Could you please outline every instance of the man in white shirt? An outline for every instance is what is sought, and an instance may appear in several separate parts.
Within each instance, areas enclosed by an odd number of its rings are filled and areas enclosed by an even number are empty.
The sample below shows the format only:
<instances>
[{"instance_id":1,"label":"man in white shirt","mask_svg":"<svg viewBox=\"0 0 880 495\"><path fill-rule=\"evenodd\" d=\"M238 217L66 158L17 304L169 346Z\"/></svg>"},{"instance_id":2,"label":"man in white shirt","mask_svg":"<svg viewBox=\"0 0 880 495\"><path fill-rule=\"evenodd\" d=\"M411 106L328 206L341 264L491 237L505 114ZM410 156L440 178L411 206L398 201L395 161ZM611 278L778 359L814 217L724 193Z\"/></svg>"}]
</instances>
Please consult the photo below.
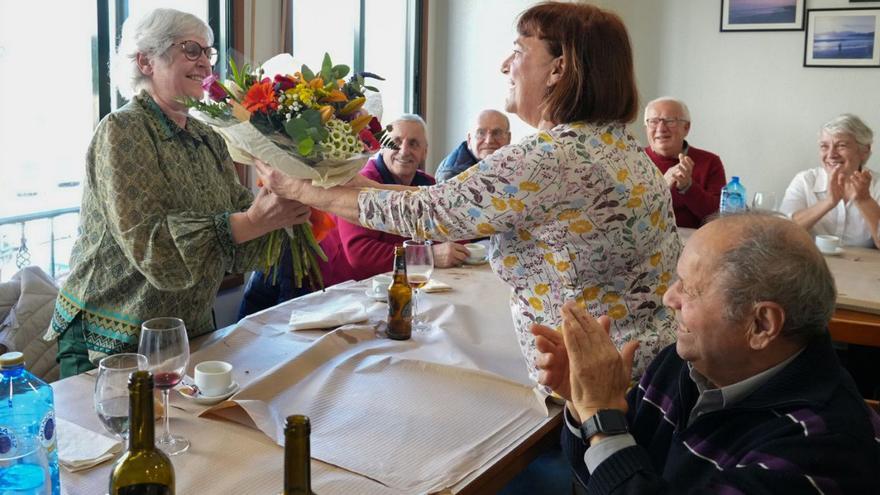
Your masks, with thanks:
<instances>
[{"instance_id":1,"label":"man in white shirt","mask_svg":"<svg viewBox=\"0 0 880 495\"><path fill-rule=\"evenodd\" d=\"M591 493L749 493L873 493L880 484L880 418L867 408L851 378L838 361L826 328L836 304L833 279L824 260L807 233L792 222L760 211L721 217L696 231L686 245L677 265L677 278L664 294L663 302L678 320L677 342L659 353L636 386L627 393L632 362L638 343L633 340L618 351L609 337L610 320L606 315L595 319L573 300L564 305L562 333L537 325L533 327L538 351L539 381L567 399L562 443L577 480L576 491Z\"/></svg>"},{"instance_id":2,"label":"man in white shirt","mask_svg":"<svg viewBox=\"0 0 880 495\"><path fill-rule=\"evenodd\" d=\"M820 166L797 174L786 191L780 210L815 235L837 235L844 245L880 248L880 180L865 166L871 154L873 132L862 120L852 114L844 114L825 124L820 131L819 148Z\"/></svg>"}]
</instances>

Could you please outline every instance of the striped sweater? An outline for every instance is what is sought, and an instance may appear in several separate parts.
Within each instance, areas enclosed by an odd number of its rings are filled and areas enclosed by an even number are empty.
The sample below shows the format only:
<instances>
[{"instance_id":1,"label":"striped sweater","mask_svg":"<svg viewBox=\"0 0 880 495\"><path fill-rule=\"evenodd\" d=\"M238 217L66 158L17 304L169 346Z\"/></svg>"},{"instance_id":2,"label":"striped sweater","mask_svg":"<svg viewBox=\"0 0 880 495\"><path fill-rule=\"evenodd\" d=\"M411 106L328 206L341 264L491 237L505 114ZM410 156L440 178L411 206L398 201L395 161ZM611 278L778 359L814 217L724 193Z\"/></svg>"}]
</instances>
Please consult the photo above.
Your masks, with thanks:
<instances>
[{"instance_id":1,"label":"striped sweater","mask_svg":"<svg viewBox=\"0 0 880 495\"><path fill-rule=\"evenodd\" d=\"M590 494L708 493L715 494L853 494L877 493L880 483L880 416L868 409L849 375L840 365L828 336L814 339L799 356L759 388L734 406L700 416L688 426L688 416L698 397L697 387L689 377L687 363L676 354L674 344L663 350L651 364L639 384L628 396L630 430L638 445L619 451L606 460L590 475L584 465L585 445L566 428L561 429L563 447L578 479Z\"/></svg>"}]
</instances>

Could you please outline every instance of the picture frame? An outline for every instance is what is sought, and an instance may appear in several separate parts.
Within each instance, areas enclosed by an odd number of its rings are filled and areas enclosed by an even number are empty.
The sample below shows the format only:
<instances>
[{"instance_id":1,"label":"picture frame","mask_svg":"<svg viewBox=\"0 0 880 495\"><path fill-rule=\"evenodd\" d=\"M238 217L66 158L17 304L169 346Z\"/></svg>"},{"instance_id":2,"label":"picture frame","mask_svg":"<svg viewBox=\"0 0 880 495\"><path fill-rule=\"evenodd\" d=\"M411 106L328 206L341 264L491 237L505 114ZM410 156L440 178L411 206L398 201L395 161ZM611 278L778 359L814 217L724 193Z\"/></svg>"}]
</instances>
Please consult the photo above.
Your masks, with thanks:
<instances>
[{"instance_id":1,"label":"picture frame","mask_svg":"<svg viewBox=\"0 0 880 495\"><path fill-rule=\"evenodd\" d=\"M805 0L721 0L721 9L720 32L752 31L800 31L804 29L804 18Z\"/></svg>"},{"instance_id":2,"label":"picture frame","mask_svg":"<svg viewBox=\"0 0 880 495\"><path fill-rule=\"evenodd\" d=\"M807 11L804 56L804 67L852 67L875 68L880 67L880 8L864 8L862 9L811 9Z\"/></svg>"}]
</instances>

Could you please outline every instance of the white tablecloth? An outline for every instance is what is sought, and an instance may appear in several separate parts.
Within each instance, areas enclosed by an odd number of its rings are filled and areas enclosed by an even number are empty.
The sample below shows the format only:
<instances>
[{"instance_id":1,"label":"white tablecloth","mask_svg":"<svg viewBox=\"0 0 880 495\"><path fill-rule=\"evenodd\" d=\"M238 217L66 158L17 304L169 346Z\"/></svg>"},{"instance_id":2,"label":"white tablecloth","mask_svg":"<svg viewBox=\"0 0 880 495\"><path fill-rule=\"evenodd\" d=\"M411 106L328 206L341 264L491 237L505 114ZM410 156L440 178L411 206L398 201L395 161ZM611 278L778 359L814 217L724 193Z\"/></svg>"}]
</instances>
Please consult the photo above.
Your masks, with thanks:
<instances>
[{"instance_id":1,"label":"white tablecloth","mask_svg":"<svg viewBox=\"0 0 880 495\"><path fill-rule=\"evenodd\" d=\"M549 419L541 397L534 393L513 332L508 302L509 289L484 266L435 271L435 277L453 286L452 292L423 295L422 306L433 330L414 334L412 341L390 341L376 334L378 323L385 317L386 307L382 302L371 305L367 322L332 331L288 331L291 311L320 304L342 293L364 292L370 282L348 283L286 303L247 318L231 329L217 333L192 354L191 364L210 359L222 359L235 364L234 378L241 386L233 407L225 403L215 412L173 393L171 428L192 441L190 452L171 458L177 474L177 493L275 493L282 487L282 455L277 424L286 413L303 412L312 416L313 487L317 493L413 493L459 487ZM57 415L98 432L102 431L92 406L93 375L83 375L55 383ZM94 494L106 491L110 463L91 470L61 475L65 494Z\"/></svg>"}]
</instances>

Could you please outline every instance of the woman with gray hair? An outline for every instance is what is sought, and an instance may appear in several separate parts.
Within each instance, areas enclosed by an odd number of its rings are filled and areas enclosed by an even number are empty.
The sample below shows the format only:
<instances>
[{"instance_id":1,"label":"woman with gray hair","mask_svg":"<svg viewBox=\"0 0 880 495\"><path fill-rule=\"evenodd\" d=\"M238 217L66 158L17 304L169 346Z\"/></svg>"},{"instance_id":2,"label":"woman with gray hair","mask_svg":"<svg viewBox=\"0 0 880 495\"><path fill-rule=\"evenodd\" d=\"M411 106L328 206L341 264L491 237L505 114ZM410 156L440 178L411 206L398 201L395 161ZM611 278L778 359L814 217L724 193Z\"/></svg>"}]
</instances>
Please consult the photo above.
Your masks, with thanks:
<instances>
[{"instance_id":1,"label":"woman with gray hair","mask_svg":"<svg viewBox=\"0 0 880 495\"><path fill-rule=\"evenodd\" d=\"M113 69L128 78L131 101L99 122L86 156L86 182L82 199L80 232L71 257L72 271L60 290L47 338L59 338L58 358L63 378L91 369L102 356L137 350L141 322L156 316L173 316L183 319L191 338L214 330L212 306L224 274L244 272L256 268L270 231L307 221L309 208L263 190L255 197L239 183L223 139L202 122L188 118L184 98L203 98L202 80L209 75L216 58L211 29L196 16L170 9L157 9L138 19L126 20Z\"/></svg>"},{"instance_id":2,"label":"woman with gray hair","mask_svg":"<svg viewBox=\"0 0 880 495\"><path fill-rule=\"evenodd\" d=\"M794 178L786 191L780 210L815 235L837 235L844 245L880 248L880 180L865 166L871 154L873 132L861 119L851 114L843 114L826 123L819 132L819 157L821 166L801 172Z\"/></svg>"}]
</instances>

